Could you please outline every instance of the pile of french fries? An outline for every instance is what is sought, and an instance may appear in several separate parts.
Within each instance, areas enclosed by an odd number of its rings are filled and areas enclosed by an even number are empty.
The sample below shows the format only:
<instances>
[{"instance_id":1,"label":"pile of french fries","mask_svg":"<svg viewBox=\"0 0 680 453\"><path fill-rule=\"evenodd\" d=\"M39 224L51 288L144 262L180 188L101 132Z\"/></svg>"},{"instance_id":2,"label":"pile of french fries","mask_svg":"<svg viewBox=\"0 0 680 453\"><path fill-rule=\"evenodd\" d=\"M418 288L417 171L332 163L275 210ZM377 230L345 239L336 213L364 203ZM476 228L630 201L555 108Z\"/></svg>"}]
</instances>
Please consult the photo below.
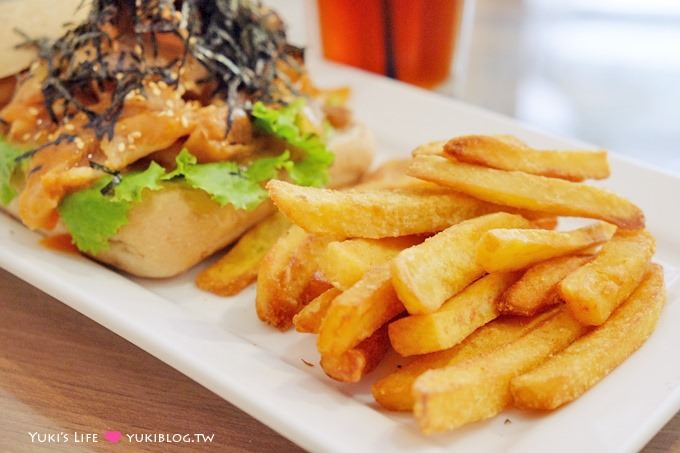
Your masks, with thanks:
<instances>
[{"instance_id":1,"label":"pile of french fries","mask_svg":"<svg viewBox=\"0 0 680 453\"><path fill-rule=\"evenodd\" d=\"M645 228L643 212L626 198L581 181L609 177L609 167L605 151L536 150L509 136L465 136L419 146L410 160L390 162L368 176L361 185L345 191L300 187L281 181L270 181L266 187L280 213L247 235L222 260L198 277L204 287L239 287L257 277L256 313L263 321L283 330L293 327L300 332L316 334L321 367L330 378L346 382L359 382L392 350L411 361L372 383L375 400L387 410L412 411L424 434L444 431L491 417L510 407L550 410L570 402L592 387L636 350L653 331L666 298L662 267L651 262L656 242ZM594 219L591 224L569 231L555 231L560 216ZM239 258L244 244L256 250L244 266ZM240 284L214 284L225 275Z\"/></svg>"}]
</instances>

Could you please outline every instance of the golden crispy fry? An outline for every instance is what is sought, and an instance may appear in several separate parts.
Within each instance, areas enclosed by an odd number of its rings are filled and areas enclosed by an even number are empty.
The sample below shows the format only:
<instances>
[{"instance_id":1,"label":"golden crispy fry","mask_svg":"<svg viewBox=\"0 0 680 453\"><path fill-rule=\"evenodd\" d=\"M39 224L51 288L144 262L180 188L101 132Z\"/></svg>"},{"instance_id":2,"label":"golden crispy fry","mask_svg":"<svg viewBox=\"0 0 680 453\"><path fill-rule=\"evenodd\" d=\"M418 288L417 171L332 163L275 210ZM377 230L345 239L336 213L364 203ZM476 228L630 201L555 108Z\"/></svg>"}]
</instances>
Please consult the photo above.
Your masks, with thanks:
<instances>
[{"instance_id":1,"label":"golden crispy fry","mask_svg":"<svg viewBox=\"0 0 680 453\"><path fill-rule=\"evenodd\" d=\"M519 278L520 273L498 273L485 276L448 300L434 313L403 317L391 323L388 330L391 343L396 352L403 356L423 354L450 348L464 339L479 327L496 318L499 314L497 307L497 300L506 289Z\"/></svg>"},{"instance_id":2,"label":"golden crispy fry","mask_svg":"<svg viewBox=\"0 0 680 453\"><path fill-rule=\"evenodd\" d=\"M301 309L293 318L293 324L298 332L307 333L318 333L322 321L325 316L330 305L335 298L343 292L335 288L330 288L315 298Z\"/></svg>"},{"instance_id":3,"label":"golden crispy fry","mask_svg":"<svg viewBox=\"0 0 680 453\"><path fill-rule=\"evenodd\" d=\"M570 231L555 231L540 229L497 229L489 231L482 236L477 246L476 257L477 262L488 272L504 272L523 269L542 261L552 258L571 254L601 243L611 239L616 230L616 226L603 222L600 222Z\"/></svg>"},{"instance_id":4,"label":"golden crispy fry","mask_svg":"<svg viewBox=\"0 0 680 453\"><path fill-rule=\"evenodd\" d=\"M462 195L456 194L445 188L401 190L341 191L298 186L281 181L272 180L267 185L271 198L280 210L295 223L310 232L333 235L339 238L351 237L372 238L396 237L440 231L455 223L490 212L497 211L499 207Z\"/></svg>"},{"instance_id":5,"label":"golden crispy fry","mask_svg":"<svg viewBox=\"0 0 680 453\"><path fill-rule=\"evenodd\" d=\"M339 355L355 346L397 315L404 311L403 304L399 301L392 285L389 267L385 264L369 269L361 280L333 300L320 327L317 345L319 352L323 355Z\"/></svg>"},{"instance_id":6,"label":"golden crispy fry","mask_svg":"<svg viewBox=\"0 0 680 453\"><path fill-rule=\"evenodd\" d=\"M437 189L441 191L443 186L406 175L406 171L412 160L398 160L388 161L374 171L365 176L359 184L346 190L355 191L394 189L410 190L425 189ZM521 215L533 222L536 228L553 229L557 226L557 217L553 215L529 210L515 209L496 205L493 211L504 211ZM440 147L439 152L444 142L434 142L433 146L438 143ZM447 193L456 192L449 189Z\"/></svg>"},{"instance_id":7,"label":"golden crispy fry","mask_svg":"<svg viewBox=\"0 0 680 453\"><path fill-rule=\"evenodd\" d=\"M603 150L593 151L574 150L568 151L540 150L530 148L522 144L518 144L501 137L478 135L469 135L455 138L448 141L444 146L444 152L459 161L504 170L511 170L574 181L582 181L586 179L604 179L610 176L607 152Z\"/></svg>"},{"instance_id":8,"label":"golden crispy fry","mask_svg":"<svg viewBox=\"0 0 680 453\"><path fill-rule=\"evenodd\" d=\"M319 271L336 287L343 290L350 287L359 280L370 267L385 263L395 257L400 251L423 241L424 236L404 236L406 237L375 239L352 239L331 242L319 258Z\"/></svg>"},{"instance_id":9,"label":"golden crispy fry","mask_svg":"<svg viewBox=\"0 0 680 453\"><path fill-rule=\"evenodd\" d=\"M396 189L436 187L435 183L430 183L407 175L406 172L411 159L400 159L386 162L371 172L365 175L357 185L353 186L350 190Z\"/></svg>"},{"instance_id":10,"label":"golden crispy fry","mask_svg":"<svg viewBox=\"0 0 680 453\"><path fill-rule=\"evenodd\" d=\"M592 259L593 255L579 255L555 258L536 265L528 269L523 276L502 295L499 301L499 310L503 313L527 316L531 316L548 306L556 304L560 301L556 288L558 283L569 274Z\"/></svg>"},{"instance_id":11,"label":"golden crispy fry","mask_svg":"<svg viewBox=\"0 0 680 453\"><path fill-rule=\"evenodd\" d=\"M585 332L585 328L566 310L560 310L558 314L550 318L522 337L488 354L448 367L428 371L415 380L413 387L415 401L414 413L423 433L429 433L453 429L468 423L489 418L497 414L511 403L510 382L514 377L537 366L553 354L563 349Z\"/></svg>"},{"instance_id":12,"label":"golden crispy fry","mask_svg":"<svg viewBox=\"0 0 680 453\"><path fill-rule=\"evenodd\" d=\"M536 409L554 409L577 398L608 374L643 344L655 328L658 319L666 298L662 267L653 264L641 283L626 302L615 311L607 321L535 369L513 379L511 383L511 390L515 406Z\"/></svg>"},{"instance_id":13,"label":"golden crispy fry","mask_svg":"<svg viewBox=\"0 0 680 453\"><path fill-rule=\"evenodd\" d=\"M419 376L429 369L445 367L476 357L486 354L520 337L555 313L548 312L534 318L520 317L506 317L497 319L478 329L453 348L423 355L394 372L377 381L372 387L373 396L379 404L389 410L404 411L409 411L413 409L414 400L412 393L412 385Z\"/></svg>"},{"instance_id":14,"label":"golden crispy fry","mask_svg":"<svg viewBox=\"0 0 680 453\"><path fill-rule=\"evenodd\" d=\"M619 231L612 240L605 244L592 261L567 276L558 286L560 295L576 318L585 325L599 325L605 322L614 309L624 301L639 284L655 251L655 239L646 229L633 232Z\"/></svg>"},{"instance_id":15,"label":"golden crispy fry","mask_svg":"<svg viewBox=\"0 0 680 453\"><path fill-rule=\"evenodd\" d=\"M283 235L290 226L290 222L282 214L276 213L263 221L243 235L235 245L221 258L198 274L196 278L196 283L199 288L224 296L231 296L237 294L243 289L256 280L258 268L262 259L279 237Z\"/></svg>"},{"instance_id":16,"label":"golden crispy fry","mask_svg":"<svg viewBox=\"0 0 680 453\"><path fill-rule=\"evenodd\" d=\"M455 225L417 245L403 251L392 261L392 278L395 289L410 314L422 314L434 312L449 298L483 275L484 271L474 258L478 240L489 229L509 227L517 228L530 227L530 222L520 216L506 213L494 213L472 219Z\"/></svg>"},{"instance_id":17,"label":"golden crispy fry","mask_svg":"<svg viewBox=\"0 0 680 453\"><path fill-rule=\"evenodd\" d=\"M607 221L623 228L635 229L644 227L644 215L638 207L625 198L601 188L558 179L518 172L504 171L458 162L437 156L422 155L414 158L409 169L410 175L447 186L461 192L489 202L517 208L521 208L558 215L594 218Z\"/></svg>"},{"instance_id":18,"label":"golden crispy fry","mask_svg":"<svg viewBox=\"0 0 680 453\"><path fill-rule=\"evenodd\" d=\"M333 288L333 286L317 269L310 278L298 298L300 305L305 306L329 289ZM323 243L318 246L323 250ZM316 263L317 267L318 270L318 263ZM319 256L318 253L315 258Z\"/></svg>"},{"instance_id":19,"label":"golden crispy fry","mask_svg":"<svg viewBox=\"0 0 680 453\"><path fill-rule=\"evenodd\" d=\"M520 210L519 214L524 216L531 221L535 228L545 229L548 230L552 230L556 228L558 224L558 219L556 216L548 215L541 216L537 213L530 212L534 215L532 219L532 215L525 211L524 215Z\"/></svg>"},{"instance_id":20,"label":"golden crispy fry","mask_svg":"<svg viewBox=\"0 0 680 453\"><path fill-rule=\"evenodd\" d=\"M320 363L323 370L329 377L342 382L348 382L352 383L357 382L376 367L384 357L388 350L390 345L387 333L387 327L383 326L363 341L351 349L339 355L322 355Z\"/></svg>"},{"instance_id":21,"label":"golden crispy fry","mask_svg":"<svg viewBox=\"0 0 680 453\"><path fill-rule=\"evenodd\" d=\"M440 156L444 157L444 147L447 141L443 140L439 140L426 143L418 146L412 152L412 157L423 156Z\"/></svg>"},{"instance_id":22,"label":"golden crispy fry","mask_svg":"<svg viewBox=\"0 0 680 453\"><path fill-rule=\"evenodd\" d=\"M445 146L449 142L445 140L439 140L430 142L420 145L414 149L411 153L413 157L421 155L433 155L447 157L448 155L445 150ZM528 146L522 141L511 135L499 134L497 135L493 135L487 136L493 139L502 141L506 143L510 146L513 146L519 148L528 148Z\"/></svg>"},{"instance_id":23,"label":"golden crispy fry","mask_svg":"<svg viewBox=\"0 0 680 453\"><path fill-rule=\"evenodd\" d=\"M260 265L257 281L256 306L257 314L261 320L278 328L284 330L291 326L293 316L304 306L303 294L317 269L316 257L330 241L330 238L309 234L294 224L274 245L265 256Z\"/></svg>"}]
</instances>

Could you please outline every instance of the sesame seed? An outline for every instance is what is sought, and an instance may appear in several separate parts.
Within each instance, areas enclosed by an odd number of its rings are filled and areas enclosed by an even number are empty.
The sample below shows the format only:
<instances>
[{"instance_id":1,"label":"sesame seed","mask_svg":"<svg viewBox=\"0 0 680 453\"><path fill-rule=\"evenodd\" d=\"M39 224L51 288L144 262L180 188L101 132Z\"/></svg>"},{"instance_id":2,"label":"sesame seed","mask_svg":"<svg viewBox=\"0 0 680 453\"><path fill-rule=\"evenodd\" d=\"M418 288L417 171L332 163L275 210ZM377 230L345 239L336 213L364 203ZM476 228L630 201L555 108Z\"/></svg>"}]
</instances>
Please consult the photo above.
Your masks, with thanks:
<instances>
[{"instance_id":1,"label":"sesame seed","mask_svg":"<svg viewBox=\"0 0 680 453\"><path fill-rule=\"evenodd\" d=\"M28 110L29 114L31 114L33 116L37 116L39 112L37 108L33 107L30 107Z\"/></svg>"},{"instance_id":2,"label":"sesame seed","mask_svg":"<svg viewBox=\"0 0 680 453\"><path fill-rule=\"evenodd\" d=\"M73 131L75 130L75 126L71 123L69 123L64 126L65 131L66 130L69 131Z\"/></svg>"},{"instance_id":3,"label":"sesame seed","mask_svg":"<svg viewBox=\"0 0 680 453\"><path fill-rule=\"evenodd\" d=\"M121 142L120 142L117 147L118 152L122 152L121 153L125 151L126 147L125 143Z\"/></svg>"},{"instance_id":4,"label":"sesame seed","mask_svg":"<svg viewBox=\"0 0 680 453\"><path fill-rule=\"evenodd\" d=\"M23 141L27 141L31 138L31 134L27 132L23 134L22 139Z\"/></svg>"}]
</instances>

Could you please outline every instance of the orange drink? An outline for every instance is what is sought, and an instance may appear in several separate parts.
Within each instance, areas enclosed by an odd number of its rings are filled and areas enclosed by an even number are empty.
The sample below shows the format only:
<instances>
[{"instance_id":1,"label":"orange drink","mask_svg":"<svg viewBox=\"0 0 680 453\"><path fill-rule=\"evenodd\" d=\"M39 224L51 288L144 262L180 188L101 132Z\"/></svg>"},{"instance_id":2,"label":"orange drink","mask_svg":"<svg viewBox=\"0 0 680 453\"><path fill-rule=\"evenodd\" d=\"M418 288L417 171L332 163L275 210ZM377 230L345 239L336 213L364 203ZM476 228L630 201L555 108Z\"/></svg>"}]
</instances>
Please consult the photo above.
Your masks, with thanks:
<instances>
[{"instance_id":1,"label":"orange drink","mask_svg":"<svg viewBox=\"0 0 680 453\"><path fill-rule=\"evenodd\" d=\"M450 74L462 12L464 0L318 0L321 35L324 56L329 59L378 73L423 87L432 88L447 80Z\"/></svg>"}]
</instances>

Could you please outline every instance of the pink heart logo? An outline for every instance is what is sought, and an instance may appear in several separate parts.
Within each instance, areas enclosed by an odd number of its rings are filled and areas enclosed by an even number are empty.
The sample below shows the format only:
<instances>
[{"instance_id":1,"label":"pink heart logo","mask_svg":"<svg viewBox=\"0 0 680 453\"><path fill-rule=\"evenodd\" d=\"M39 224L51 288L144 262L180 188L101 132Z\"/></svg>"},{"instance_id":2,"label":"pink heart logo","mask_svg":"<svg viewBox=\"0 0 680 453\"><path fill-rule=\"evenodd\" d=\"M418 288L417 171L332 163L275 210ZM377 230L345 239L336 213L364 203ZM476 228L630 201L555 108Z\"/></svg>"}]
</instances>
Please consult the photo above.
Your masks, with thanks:
<instances>
[{"instance_id":1,"label":"pink heart logo","mask_svg":"<svg viewBox=\"0 0 680 453\"><path fill-rule=\"evenodd\" d=\"M123 434L119 431L106 431L103 436L105 440L106 440L111 443L115 443L119 442Z\"/></svg>"}]
</instances>

